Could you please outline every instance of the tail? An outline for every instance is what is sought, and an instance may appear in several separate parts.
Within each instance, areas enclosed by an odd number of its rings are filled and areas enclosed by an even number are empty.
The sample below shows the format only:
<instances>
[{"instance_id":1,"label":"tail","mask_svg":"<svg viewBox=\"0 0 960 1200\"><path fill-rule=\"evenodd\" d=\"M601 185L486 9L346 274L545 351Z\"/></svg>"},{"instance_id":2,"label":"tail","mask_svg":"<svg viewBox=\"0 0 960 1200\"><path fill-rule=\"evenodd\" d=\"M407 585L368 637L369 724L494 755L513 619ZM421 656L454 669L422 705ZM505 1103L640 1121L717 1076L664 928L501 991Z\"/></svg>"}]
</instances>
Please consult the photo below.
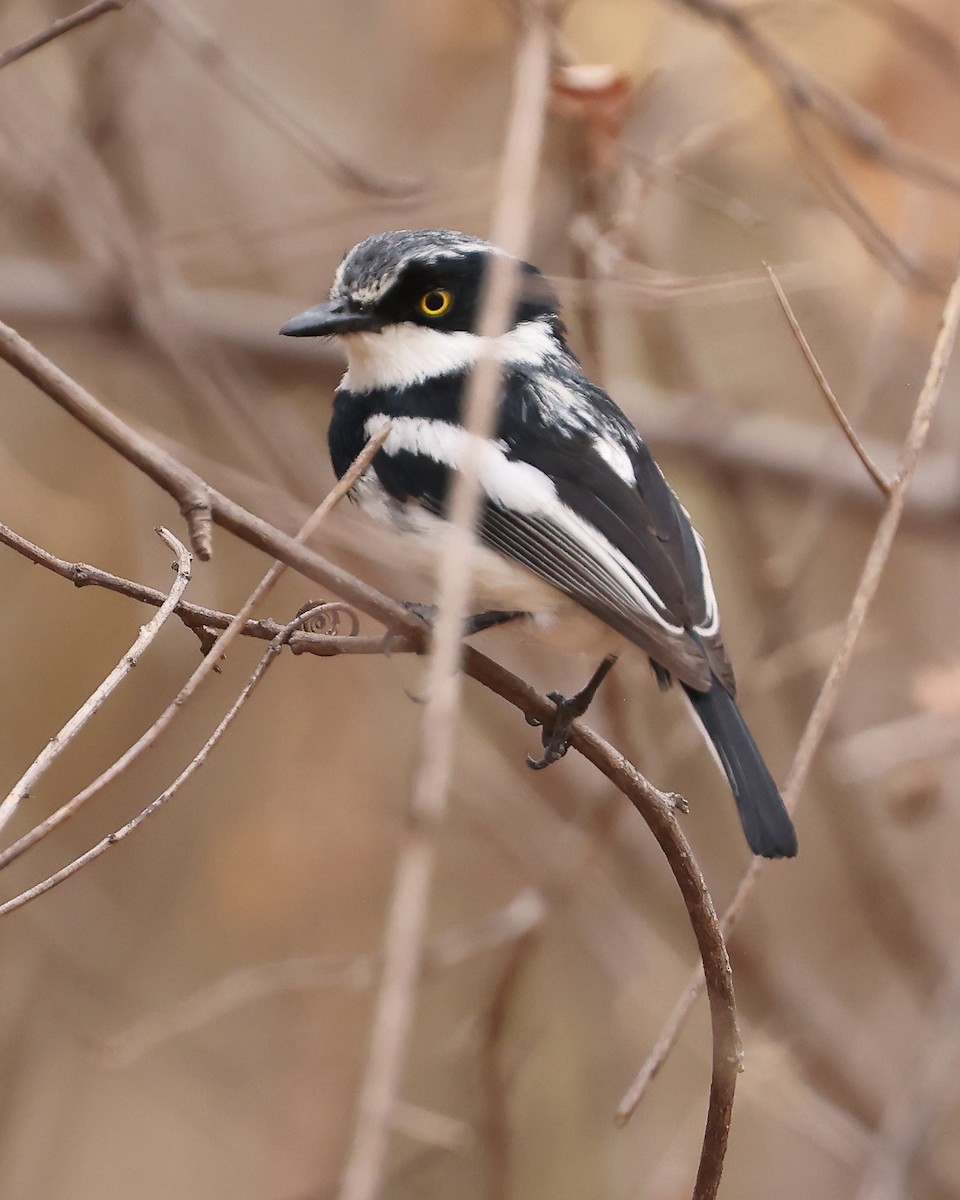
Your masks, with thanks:
<instances>
[{"instance_id":1,"label":"tail","mask_svg":"<svg viewBox=\"0 0 960 1200\"><path fill-rule=\"evenodd\" d=\"M778 790L742 717L733 698L714 676L710 692L702 692L683 685L696 717L716 751L731 787L747 842L754 853L767 858L794 857L798 850L796 833Z\"/></svg>"}]
</instances>

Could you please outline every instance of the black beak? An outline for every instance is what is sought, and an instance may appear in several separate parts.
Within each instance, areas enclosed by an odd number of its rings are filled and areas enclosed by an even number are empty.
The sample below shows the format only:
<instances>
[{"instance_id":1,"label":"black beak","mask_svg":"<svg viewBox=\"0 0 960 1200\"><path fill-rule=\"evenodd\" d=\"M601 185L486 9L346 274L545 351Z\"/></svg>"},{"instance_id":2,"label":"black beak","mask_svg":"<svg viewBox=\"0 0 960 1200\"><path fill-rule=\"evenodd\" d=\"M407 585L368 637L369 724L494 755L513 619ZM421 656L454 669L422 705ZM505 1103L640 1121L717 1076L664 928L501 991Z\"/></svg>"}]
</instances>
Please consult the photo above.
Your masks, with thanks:
<instances>
[{"instance_id":1,"label":"black beak","mask_svg":"<svg viewBox=\"0 0 960 1200\"><path fill-rule=\"evenodd\" d=\"M324 336L362 332L377 332L381 327L379 320L371 314L350 311L340 299L322 303L296 316L284 324L279 331L280 335L298 337Z\"/></svg>"}]
</instances>

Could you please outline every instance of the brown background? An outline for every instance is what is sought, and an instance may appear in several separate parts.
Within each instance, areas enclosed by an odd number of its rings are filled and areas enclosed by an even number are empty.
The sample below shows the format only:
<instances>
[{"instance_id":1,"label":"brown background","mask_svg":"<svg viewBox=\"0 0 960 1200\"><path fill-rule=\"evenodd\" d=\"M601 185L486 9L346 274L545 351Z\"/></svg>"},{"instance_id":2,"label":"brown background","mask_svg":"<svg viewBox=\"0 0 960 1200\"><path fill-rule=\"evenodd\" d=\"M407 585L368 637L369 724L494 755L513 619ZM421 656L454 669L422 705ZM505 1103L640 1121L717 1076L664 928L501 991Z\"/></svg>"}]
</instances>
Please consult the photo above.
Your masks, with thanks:
<instances>
[{"instance_id":1,"label":"brown background","mask_svg":"<svg viewBox=\"0 0 960 1200\"><path fill-rule=\"evenodd\" d=\"M488 232L517 36L511 5L468 0L135 0L0 74L0 314L117 411L239 500L292 530L331 485L324 435L339 364L335 349L276 338L280 322L323 297L341 253L382 228L439 225ZM406 657L283 660L203 770L157 819L72 881L0 923L0 1194L13 1200L187 1197L292 1200L335 1195L365 1056L378 948L416 749L422 664ZM633 88L621 139L599 168L588 122L569 112L550 115L530 258L559 279L576 348L647 436L707 541L747 715L776 775L783 777L830 658L880 510L880 498L827 412L760 267L775 265L835 391L887 470L909 420L937 326L943 295L894 274L832 209L763 78L718 27L666 4L581 0L561 21L570 59L614 64ZM746 1049L722 1196L767 1198L959 1196L956 960L959 661L956 635L957 375L952 369L903 529L799 814L800 859L769 868L731 944ZM465 929L533 888L545 913L532 937L432 969L421 988L403 1098L445 1120L393 1137L385 1196L550 1200L689 1196L706 1104L710 1037L702 1006L630 1126L615 1131L611 1115L688 977L696 953L675 887L640 818L589 766L573 757L540 776L522 766L537 737L511 709L467 685L452 809L442 835L430 930ZM54 552L166 588L170 555L150 530L180 521L170 500L6 368L0 402L0 518ZM957 8L946 0L911 3L941 34L924 50L898 4L825 2L757 8L752 17L792 61L879 115L891 133L938 156L955 156L960 115ZM9 787L132 641L146 610L123 598L71 585L0 551L1 764ZM731 802L675 695L659 696L645 664L622 662L604 689L593 719L653 780L690 798L685 827L720 907L747 863ZM42 877L144 806L192 756L253 667L261 647L242 644L153 752L83 813L5 873L4 898ZM165 706L197 661L197 641L172 622L124 688L43 781L17 821L21 833L111 762ZM942 288L956 249L957 198L854 155L840 138L819 131L816 144L863 205ZM316 544L400 599L417 594L394 548L342 509ZM219 532L213 562L197 566L190 598L233 611L266 567L262 558ZM484 645L543 688L576 686L589 664L543 657L522 632L484 638ZM11 0L0 7L0 46L11 45L74 6ZM316 588L289 576L267 605L285 620Z\"/></svg>"}]
</instances>

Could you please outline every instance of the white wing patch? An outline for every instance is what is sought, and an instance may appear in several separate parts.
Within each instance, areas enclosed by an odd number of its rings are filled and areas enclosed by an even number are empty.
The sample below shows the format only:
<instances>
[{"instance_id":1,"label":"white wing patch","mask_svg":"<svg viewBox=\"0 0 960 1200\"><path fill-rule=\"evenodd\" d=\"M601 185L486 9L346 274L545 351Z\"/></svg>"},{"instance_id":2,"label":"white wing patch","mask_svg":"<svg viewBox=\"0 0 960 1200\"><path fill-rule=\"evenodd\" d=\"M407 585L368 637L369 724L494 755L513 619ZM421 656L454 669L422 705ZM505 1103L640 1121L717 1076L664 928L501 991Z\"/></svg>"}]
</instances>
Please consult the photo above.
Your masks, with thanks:
<instances>
[{"instance_id":1,"label":"white wing patch","mask_svg":"<svg viewBox=\"0 0 960 1200\"><path fill-rule=\"evenodd\" d=\"M534 394L541 411L541 417L546 423L570 432L593 431L596 426L596 414L585 397L572 387L553 376L543 374L531 378Z\"/></svg>"},{"instance_id":2,"label":"white wing patch","mask_svg":"<svg viewBox=\"0 0 960 1200\"><path fill-rule=\"evenodd\" d=\"M506 443L481 439L454 424L422 418L406 417L392 418L376 413L364 423L368 438L388 424L392 425L382 450L389 455L403 451L427 457L456 470L470 453L478 454L479 481L486 496L504 509L543 523L559 543L564 543L582 563L595 566L598 598L608 589L614 602L627 609L641 613L672 635L682 635L684 627L667 620L667 606L643 574L600 532L561 501L551 478L529 463L508 459ZM542 549L547 558L558 551L544 536Z\"/></svg>"},{"instance_id":3,"label":"white wing patch","mask_svg":"<svg viewBox=\"0 0 960 1200\"><path fill-rule=\"evenodd\" d=\"M493 501L521 513L539 513L556 501L556 487L547 475L529 463L508 460L506 443L479 438L457 425L424 418L405 417L391 418L379 414L369 417L364 427L369 438L388 424L392 425L382 450L389 455L402 451L425 456L450 468L458 469L470 454L477 454L479 480L483 491Z\"/></svg>"},{"instance_id":4,"label":"white wing patch","mask_svg":"<svg viewBox=\"0 0 960 1200\"><path fill-rule=\"evenodd\" d=\"M699 533L691 525L699 554L706 613L705 619L703 623L695 627L696 632L703 636L708 638L718 633L720 624L719 610L703 541Z\"/></svg>"},{"instance_id":5,"label":"white wing patch","mask_svg":"<svg viewBox=\"0 0 960 1200\"><path fill-rule=\"evenodd\" d=\"M434 378L470 369L484 356L489 355L505 366L539 367L557 349L550 327L543 321L526 321L519 324L512 330L496 338L485 338L467 331L443 331L406 322L391 326L377 333L357 333L341 336L348 358L348 369L339 386L354 391L410 387Z\"/></svg>"},{"instance_id":6,"label":"white wing patch","mask_svg":"<svg viewBox=\"0 0 960 1200\"><path fill-rule=\"evenodd\" d=\"M636 476L629 456L622 444L602 436L598 436L593 439L593 446L597 453L618 476L631 487L635 487L637 483Z\"/></svg>"}]
</instances>

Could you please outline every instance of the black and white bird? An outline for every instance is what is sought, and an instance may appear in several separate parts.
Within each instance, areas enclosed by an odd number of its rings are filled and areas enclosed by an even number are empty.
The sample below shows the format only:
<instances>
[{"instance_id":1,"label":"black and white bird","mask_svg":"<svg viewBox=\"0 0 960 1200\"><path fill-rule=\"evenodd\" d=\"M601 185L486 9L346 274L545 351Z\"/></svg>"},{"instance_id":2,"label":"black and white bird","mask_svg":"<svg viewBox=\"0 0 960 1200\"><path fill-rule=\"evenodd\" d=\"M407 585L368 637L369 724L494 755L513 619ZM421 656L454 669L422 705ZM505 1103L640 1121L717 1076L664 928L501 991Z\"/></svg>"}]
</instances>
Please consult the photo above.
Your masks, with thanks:
<instances>
[{"instance_id":1,"label":"black and white bird","mask_svg":"<svg viewBox=\"0 0 960 1200\"><path fill-rule=\"evenodd\" d=\"M780 794L736 705L734 675L723 644L717 604L702 542L637 431L606 393L587 379L567 343L557 299L543 275L528 263L518 265L523 284L511 329L495 339L482 339L475 331L486 268L499 250L486 241L451 230L403 230L371 236L349 251L337 270L327 301L290 320L279 332L289 336L339 336L346 350L349 366L335 394L329 441L333 467L340 477L370 438L390 422L388 438L351 494L364 510L388 522L429 556L436 553L452 477L472 437L461 424L461 409L468 373L482 355L493 355L502 366L502 397L495 437L480 446L481 513L474 596L497 616L532 615L541 626L567 630L579 648L607 655L588 685L573 698L551 693L559 709L553 727L543 732L544 756L532 765L543 766L563 755L570 721L584 710L619 651L632 644L649 657L661 686L678 679L729 780L747 841L755 854L776 858L796 855L796 835Z\"/></svg>"}]
</instances>

